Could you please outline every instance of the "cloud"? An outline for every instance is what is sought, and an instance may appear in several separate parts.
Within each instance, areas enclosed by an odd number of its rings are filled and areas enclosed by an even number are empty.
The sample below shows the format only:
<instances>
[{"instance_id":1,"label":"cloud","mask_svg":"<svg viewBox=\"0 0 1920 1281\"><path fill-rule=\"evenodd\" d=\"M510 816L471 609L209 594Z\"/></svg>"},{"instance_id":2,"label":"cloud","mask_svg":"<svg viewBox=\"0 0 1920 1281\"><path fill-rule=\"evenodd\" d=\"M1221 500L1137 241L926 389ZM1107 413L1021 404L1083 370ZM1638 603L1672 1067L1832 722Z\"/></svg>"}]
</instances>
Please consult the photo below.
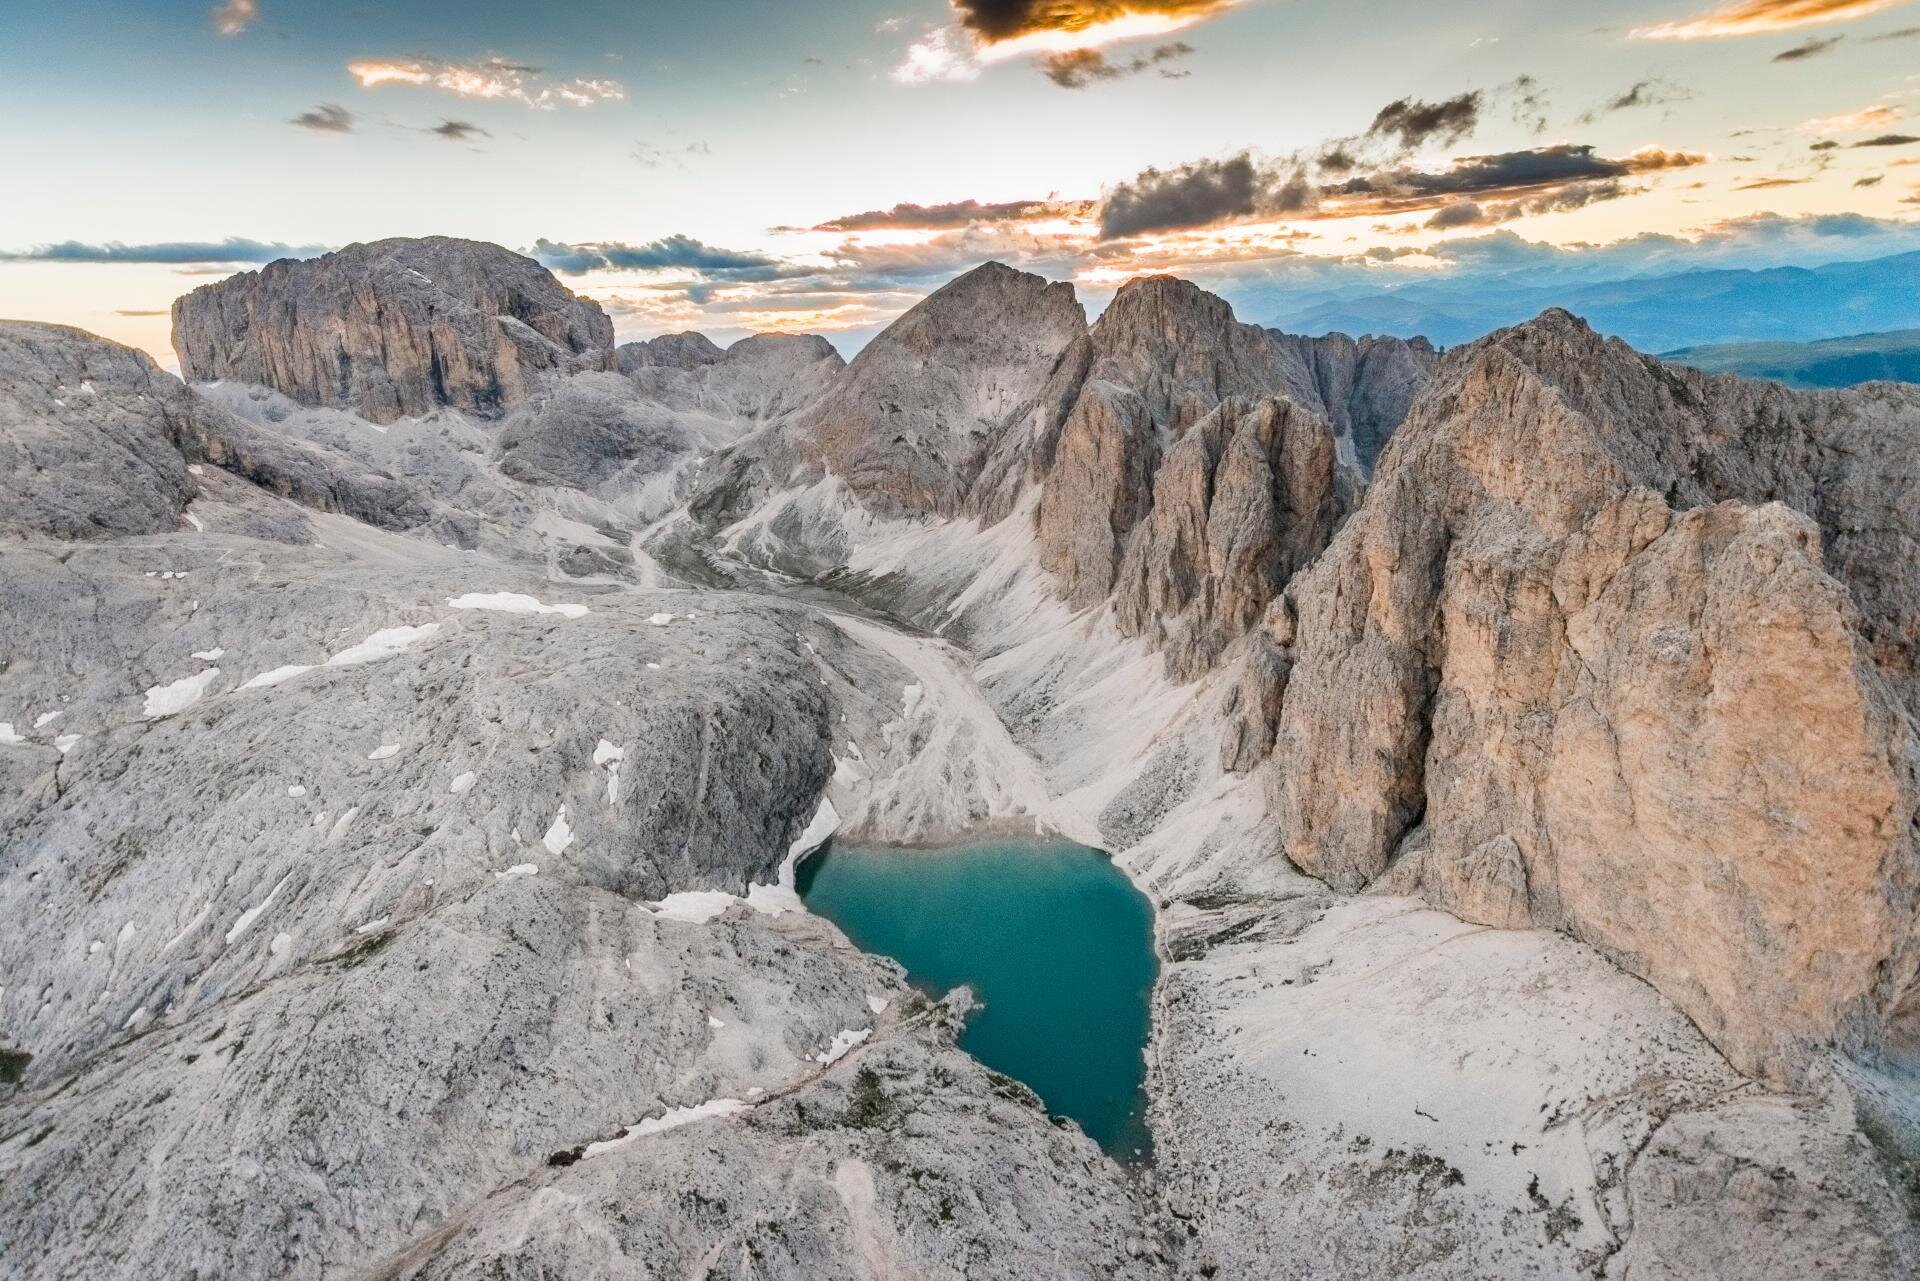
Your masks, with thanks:
<instances>
[{"instance_id":1,"label":"cloud","mask_svg":"<svg viewBox=\"0 0 1920 1281\"><path fill-rule=\"evenodd\" d=\"M683 170L688 170L687 157L706 157L712 154L710 145L703 141L690 142L683 145L658 145L642 140L636 142L631 155L634 161L644 167L654 169L670 166Z\"/></svg>"},{"instance_id":2,"label":"cloud","mask_svg":"<svg viewBox=\"0 0 1920 1281\"><path fill-rule=\"evenodd\" d=\"M1452 145L1470 134L1478 126L1482 95L1476 91L1463 93L1438 102L1426 102L1404 97L1381 108L1367 131L1366 137L1397 140L1400 154L1408 154L1429 144Z\"/></svg>"},{"instance_id":3,"label":"cloud","mask_svg":"<svg viewBox=\"0 0 1920 1281\"><path fill-rule=\"evenodd\" d=\"M23 252L0 253L0 260L17 262L187 264L266 263L281 258L311 258L329 252L323 245L294 246L283 243L231 238L220 242L169 242L131 245L119 242L93 244L69 241L39 246Z\"/></svg>"},{"instance_id":4,"label":"cloud","mask_svg":"<svg viewBox=\"0 0 1920 1281\"><path fill-rule=\"evenodd\" d=\"M457 142L469 141L477 137L493 137L489 131L472 122L452 119L443 119L441 123L424 130L446 140Z\"/></svg>"},{"instance_id":5,"label":"cloud","mask_svg":"<svg viewBox=\"0 0 1920 1281\"><path fill-rule=\"evenodd\" d=\"M1631 38L1659 40L1692 40L1740 37L1780 32L1811 26L1859 19L1900 6L1911 0L1732 0L1695 17L1632 29Z\"/></svg>"},{"instance_id":6,"label":"cloud","mask_svg":"<svg viewBox=\"0 0 1920 1281\"><path fill-rule=\"evenodd\" d=\"M953 27L943 27L928 33L925 37L909 46L903 60L889 75L897 84L916 85L943 82L963 82L977 79L981 69L974 58L972 44L964 33Z\"/></svg>"},{"instance_id":7,"label":"cloud","mask_svg":"<svg viewBox=\"0 0 1920 1281\"><path fill-rule=\"evenodd\" d=\"M354 115L338 104L321 104L292 118L289 123L314 132L331 133L348 133L354 130Z\"/></svg>"},{"instance_id":8,"label":"cloud","mask_svg":"<svg viewBox=\"0 0 1920 1281\"><path fill-rule=\"evenodd\" d=\"M1891 30L1880 34L1865 38L1865 43L1876 43L1912 39L1920 36L1920 26Z\"/></svg>"},{"instance_id":9,"label":"cloud","mask_svg":"<svg viewBox=\"0 0 1920 1281\"><path fill-rule=\"evenodd\" d=\"M1193 54L1193 47L1183 42L1172 42L1155 47L1151 52L1120 62L1111 61L1100 51L1089 49L1077 50L1048 56L1041 63L1042 70L1049 80L1063 88L1078 89L1098 81L1119 79L1140 74L1157 67L1164 78L1181 78L1188 72L1167 70L1165 63Z\"/></svg>"},{"instance_id":10,"label":"cloud","mask_svg":"<svg viewBox=\"0 0 1920 1281\"><path fill-rule=\"evenodd\" d=\"M653 271L688 270L709 277L725 279L775 279L785 275L800 274L802 270L768 254L717 248L680 233L635 246L614 241L571 244L540 239L530 255L553 271L576 275L591 271Z\"/></svg>"},{"instance_id":11,"label":"cloud","mask_svg":"<svg viewBox=\"0 0 1920 1281\"><path fill-rule=\"evenodd\" d=\"M1304 208L1310 196L1303 173L1296 169L1278 169L1257 163L1248 152L1220 160L1202 160L1167 170L1148 168L1131 180L1117 185L1107 195L1100 209L1100 232L1103 239L1202 226L1281 210L1285 207Z\"/></svg>"},{"instance_id":12,"label":"cloud","mask_svg":"<svg viewBox=\"0 0 1920 1281\"><path fill-rule=\"evenodd\" d=\"M931 205L903 203L886 210L876 210L838 217L808 229L813 231L846 232L904 229L917 230L936 230L962 227L981 222L1014 222L1045 215L1086 214L1088 202L1063 202L1051 200L1027 200L988 204L970 198L963 201ZM782 228L778 230L800 230L796 228Z\"/></svg>"},{"instance_id":13,"label":"cloud","mask_svg":"<svg viewBox=\"0 0 1920 1281\"><path fill-rule=\"evenodd\" d=\"M1656 78L1638 81L1627 90L1576 117L1576 124L1592 124L1602 117L1616 112L1666 104L1690 99L1693 95L1686 88L1663 79Z\"/></svg>"},{"instance_id":14,"label":"cloud","mask_svg":"<svg viewBox=\"0 0 1920 1281\"><path fill-rule=\"evenodd\" d=\"M429 88L467 99L511 102L537 110L550 110L562 105L586 108L603 102L625 102L626 91L619 81L605 78L577 78L540 84L543 69L492 54L476 62L451 61L425 54L402 59L361 59L348 62L347 69L362 88L370 89L393 85Z\"/></svg>"},{"instance_id":15,"label":"cloud","mask_svg":"<svg viewBox=\"0 0 1920 1281\"><path fill-rule=\"evenodd\" d=\"M1234 0L952 0L959 26L981 43L990 45L1024 40L1036 45L1054 43L1051 53L1092 46L1106 38L1116 38L1116 29L1146 35L1168 31L1217 15L1233 5Z\"/></svg>"},{"instance_id":16,"label":"cloud","mask_svg":"<svg viewBox=\"0 0 1920 1281\"><path fill-rule=\"evenodd\" d=\"M1871 188L1880 185L1883 180L1883 175L1870 175L1857 180L1852 184L1855 189Z\"/></svg>"},{"instance_id":17,"label":"cloud","mask_svg":"<svg viewBox=\"0 0 1920 1281\"><path fill-rule=\"evenodd\" d=\"M1750 191L1774 189L1803 184L1811 180L1806 178L1792 178L1781 176L1775 176L1757 180L1736 186L1735 191Z\"/></svg>"},{"instance_id":18,"label":"cloud","mask_svg":"<svg viewBox=\"0 0 1920 1281\"><path fill-rule=\"evenodd\" d=\"M1854 148L1871 148L1905 146L1920 142L1920 136L1906 134L1890 133L1849 144Z\"/></svg>"},{"instance_id":19,"label":"cloud","mask_svg":"<svg viewBox=\"0 0 1920 1281\"><path fill-rule=\"evenodd\" d=\"M1881 102L1852 112L1808 120L1799 127L1802 132L1827 136L1888 126L1901 119L1903 113L1899 107Z\"/></svg>"},{"instance_id":20,"label":"cloud","mask_svg":"<svg viewBox=\"0 0 1920 1281\"><path fill-rule=\"evenodd\" d=\"M1836 35L1827 38L1813 37L1772 56L1771 61L1777 63L1801 61L1824 54L1843 41L1844 36Z\"/></svg>"},{"instance_id":21,"label":"cloud","mask_svg":"<svg viewBox=\"0 0 1920 1281\"><path fill-rule=\"evenodd\" d=\"M131 318L145 318L169 316L171 313L169 309L116 309L113 314L117 316Z\"/></svg>"},{"instance_id":22,"label":"cloud","mask_svg":"<svg viewBox=\"0 0 1920 1281\"><path fill-rule=\"evenodd\" d=\"M218 34L229 37L239 35L250 27L258 19L258 8L256 0L224 0L209 10L208 19Z\"/></svg>"},{"instance_id":23,"label":"cloud","mask_svg":"<svg viewBox=\"0 0 1920 1281\"><path fill-rule=\"evenodd\" d=\"M1250 0L950 0L956 22L930 30L910 45L890 74L896 82L909 85L976 80L985 65L1028 55L1045 59L1044 70L1079 82L1068 87L1114 76L1100 74L1099 68L1128 68L1118 74L1134 74L1132 61L1118 63L1082 58L1064 62L1061 56L1094 50L1113 43L1161 37L1224 12Z\"/></svg>"},{"instance_id":24,"label":"cloud","mask_svg":"<svg viewBox=\"0 0 1920 1281\"><path fill-rule=\"evenodd\" d=\"M1649 147L1619 158L1600 157L1591 145L1560 144L1497 154L1458 157L1445 169L1421 169L1393 164L1361 170L1347 154L1259 162L1247 152L1226 159L1197 161L1171 170L1150 169L1110 190L1099 210L1102 239L1194 228L1256 217L1309 219L1425 213L1468 202L1481 203L1483 218L1495 221L1574 208L1637 193L1619 181L1702 164L1710 158L1700 153ZM1446 215L1457 226L1466 215L1464 209ZM1314 171L1337 179L1316 185Z\"/></svg>"}]
</instances>

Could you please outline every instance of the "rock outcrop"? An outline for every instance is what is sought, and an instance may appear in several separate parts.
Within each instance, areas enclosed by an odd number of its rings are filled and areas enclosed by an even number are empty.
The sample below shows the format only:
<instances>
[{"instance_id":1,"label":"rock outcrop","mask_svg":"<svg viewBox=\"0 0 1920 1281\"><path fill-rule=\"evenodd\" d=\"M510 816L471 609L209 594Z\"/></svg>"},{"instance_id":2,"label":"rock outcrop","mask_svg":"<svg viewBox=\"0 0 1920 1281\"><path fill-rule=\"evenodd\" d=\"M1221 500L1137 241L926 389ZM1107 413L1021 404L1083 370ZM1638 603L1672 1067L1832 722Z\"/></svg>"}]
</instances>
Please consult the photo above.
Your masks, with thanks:
<instances>
[{"instance_id":1,"label":"rock outcrop","mask_svg":"<svg viewBox=\"0 0 1920 1281\"><path fill-rule=\"evenodd\" d=\"M347 409L381 424L443 406L490 416L526 399L545 375L618 368L611 323L596 302L575 296L535 261L493 245L442 237L357 244L309 261L286 259L193 291L173 304L173 343L187 382L233 380L269 386L306 405Z\"/></svg>"},{"instance_id":2,"label":"rock outcrop","mask_svg":"<svg viewBox=\"0 0 1920 1281\"><path fill-rule=\"evenodd\" d=\"M792 429L810 453L871 509L880 514L959 515L996 439L1033 409L1055 372L1085 333L1085 316L1070 287L990 262L940 288L868 343L825 396L795 419Z\"/></svg>"},{"instance_id":3,"label":"rock outcrop","mask_svg":"<svg viewBox=\"0 0 1920 1281\"><path fill-rule=\"evenodd\" d=\"M1598 337L1571 316L1554 313L1450 354L1400 430L1360 510L1274 609L1289 672L1268 784L1283 851L1300 866L1345 890L1382 877L1476 922L1566 928L1648 980L1683 1008L1740 1069L1783 1083L1800 1079L1812 1048L1836 1038L1857 1048L1875 1045L1913 987L1919 963L1913 648L1920 566L1914 497L1920 486L1920 394L1892 387L1818 395L1674 370Z\"/></svg>"},{"instance_id":4,"label":"rock outcrop","mask_svg":"<svg viewBox=\"0 0 1920 1281\"><path fill-rule=\"evenodd\" d=\"M338 513L387 529L409 529L429 522L434 509L415 487L331 450L269 433L199 396L138 352L79 330L24 322L0 322L0 482L22 497L0 514L0 531L74 538L169 532L192 522L186 508L201 490L202 464L217 467L307 508Z\"/></svg>"},{"instance_id":5,"label":"rock outcrop","mask_svg":"<svg viewBox=\"0 0 1920 1281\"><path fill-rule=\"evenodd\" d=\"M690 331L676 334L666 334L650 340L622 344L617 348L619 373L631 373L644 368L661 368L690 369L719 362L725 352L703 334Z\"/></svg>"}]
</instances>

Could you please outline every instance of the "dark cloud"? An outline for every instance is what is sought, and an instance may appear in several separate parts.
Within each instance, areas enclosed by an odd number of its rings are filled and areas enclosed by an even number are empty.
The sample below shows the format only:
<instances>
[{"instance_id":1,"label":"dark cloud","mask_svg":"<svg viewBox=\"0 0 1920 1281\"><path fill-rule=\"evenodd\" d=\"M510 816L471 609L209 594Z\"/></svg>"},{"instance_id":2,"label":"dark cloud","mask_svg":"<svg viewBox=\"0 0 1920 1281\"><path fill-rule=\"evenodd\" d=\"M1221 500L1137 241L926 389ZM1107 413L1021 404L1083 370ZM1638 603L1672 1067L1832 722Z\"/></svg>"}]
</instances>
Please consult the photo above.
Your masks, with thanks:
<instances>
[{"instance_id":1,"label":"dark cloud","mask_svg":"<svg viewBox=\"0 0 1920 1281\"><path fill-rule=\"evenodd\" d=\"M1895 133L1890 133L1849 144L1854 148L1894 147L1911 145L1920 141L1920 136Z\"/></svg>"},{"instance_id":2,"label":"dark cloud","mask_svg":"<svg viewBox=\"0 0 1920 1281\"><path fill-rule=\"evenodd\" d=\"M1165 64L1194 53L1193 47L1183 42L1173 42L1155 47L1151 52L1116 63L1095 49L1078 50L1049 56L1039 64L1047 78L1062 88L1080 89L1098 81L1115 80L1141 74L1157 67L1164 78L1180 78L1190 73L1169 69Z\"/></svg>"},{"instance_id":3,"label":"dark cloud","mask_svg":"<svg viewBox=\"0 0 1920 1281\"><path fill-rule=\"evenodd\" d=\"M1486 213L1478 203L1470 201L1461 201L1441 207L1425 224L1432 229L1451 229L1484 224L1487 219Z\"/></svg>"},{"instance_id":4,"label":"dark cloud","mask_svg":"<svg viewBox=\"0 0 1920 1281\"><path fill-rule=\"evenodd\" d=\"M836 218L809 228L814 231L849 232L891 229L935 230L962 227L981 222L1010 222L1050 213L1084 213L1086 202L1058 202L1050 200L1032 200L998 203L986 203L970 200L931 205L903 203L886 210L874 210Z\"/></svg>"},{"instance_id":5,"label":"dark cloud","mask_svg":"<svg viewBox=\"0 0 1920 1281\"><path fill-rule=\"evenodd\" d=\"M1828 52L1845 38L1837 35L1824 38L1814 37L1774 55L1771 61L1776 63L1802 61Z\"/></svg>"},{"instance_id":6,"label":"dark cloud","mask_svg":"<svg viewBox=\"0 0 1920 1281\"><path fill-rule=\"evenodd\" d=\"M1576 124L1591 124L1605 116L1617 112L1667 104L1690 99L1693 95L1684 87L1662 79L1655 78L1639 81L1625 91L1576 117Z\"/></svg>"},{"instance_id":7,"label":"dark cloud","mask_svg":"<svg viewBox=\"0 0 1920 1281\"><path fill-rule=\"evenodd\" d=\"M0 261L31 261L77 263L216 264L241 263L263 263L283 258L312 258L328 252L325 246L299 246L234 238L219 242L169 242L131 245L118 242L93 244L71 241L39 246L27 251L0 254Z\"/></svg>"},{"instance_id":8,"label":"dark cloud","mask_svg":"<svg viewBox=\"0 0 1920 1281\"><path fill-rule=\"evenodd\" d=\"M1811 180L1806 178L1793 178L1776 176L1756 180L1734 187L1735 191L1750 191L1774 189L1803 184Z\"/></svg>"},{"instance_id":9,"label":"dark cloud","mask_svg":"<svg viewBox=\"0 0 1920 1281\"><path fill-rule=\"evenodd\" d=\"M806 273L771 255L713 247L686 235L676 234L637 246L617 242L565 243L539 239L530 255L550 269L564 274L579 274L594 270L625 270L642 271L685 270L723 281L773 280Z\"/></svg>"},{"instance_id":10,"label":"dark cloud","mask_svg":"<svg viewBox=\"0 0 1920 1281\"><path fill-rule=\"evenodd\" d=\"M1500 88L1499 95L1510 99L1512 120L1534 134L1543 133L1548 126L1548 105L1544 91L1535 77L1523 74Z\"/></svg>"},{"instance_id":11,"label":"dark cloud","mask_svg":"<svg viewBox=\"0 0 1920 1281\"><path fill-rule=\"evenodd\" d=\"M1303 172L1266 166L1246 153L1220 160L1201 160L1169 170L1150 168L1111 190L1099 210L1102 239L1154 232L1198 227L1259 214L1291 212L1306 208L1312 198Z\"/></svg>"},{"instance_id":12,"label":"dark cloud","mask_svg":"<svg viewBox=\"0 0 1920 1281\"><path fill-rule=\"evenodd\" d=\"M1428 145L1452 145L1469 135L1478 126L1482 97L1477 90L1433 103L1405 97L1389 104L1379 111L1366 133L1366 138L1395 140L1400 154L1409 154Z\"/></svg>"},{"instance_id":13,"label":"dark cloud","mask_svg":"<svg viewBox=\"0 0 1920 1281\"><path fill-rule=\"evenodd\" d=\"M1589 145L1559 144L1551 146L1489 155L1461 157L1447 170L1427 171L1398 168L1353 177L1321 190L1323 197L1359 197L1359 205L1374 205L1377 212L1395 212L1403 208L1427 208L1456 197L1480 199L1489 195L1516 196L1577 183L1602 182L1698 165L1707 158L1696 153L1649 148L1621 158L1602 157Z\"/></svg>"},{"instance_id":14,"label":"dark cloud","mask_svg":"<svg viewBox=\"0 0 1920 1281\"><path fill-rule=\"evenodd\" d=\"M1890 31L1866 38L1866 43L1876 43L1912 39L1920 36L1920 27L1907 27Z\"/></svg>"},{"instance_id":15,"label":"dark cloud","mask_svg":"<svg viewBox=\"0 0 1920 1281\"><path fill-rule=\"evenodd\" d=\"M1838 149L1842 145L1835 141L1828 139L1810 144L1808 150L1815 152L1826 152Z\"/></svg>"},{"instance_id":16,"label":"dark cloud","mask_svg":"<svg viewBox=\"0 0 1920 1281\"><path fill-rule=\"evenodd\" d=\"M459 120L447 119L425 131L449 141L468 141L478 137L493 137L489 131L471 122Z\"/></svg>"},{"instance_id":17,"label":"dark cloud","mask_svg":"<svg viewBox=\"0 0 1920 1281\"><path fill-rule=\"evenodd\" d=\"M1128 15L1147 14L1192 19L1206 18L1227 9L1230 0L952 0L961 25L982 42L995 43L1042 31L1074 31Z\"/></svg>"},{"instance_id":18,"label":"dark cloud","mask_svg":"<svg viewBox=\"0 0 1920 1281\"><path fill-rule=\"evenodd\" d=\"M1332 167L1325 152L1310 163L1297 158L1263 163L1245 153L1222 160L1200 161L1170 170L1150 169L1109 192L1099 212L1103 239L1161 231L1188 229L1245 218L1388 216L1442 211L1452 206L1476 202L1490 221L1558 211L1637 193L1621 181L1702 164L1705 155L1650 147L1620 158L1600 157L1590 145L1559 144L1519 151L1457 158L1449 168L1429 171L1396 164L1354 172L1350 156L1341 153ZM1315 185L1313 173L1336 180ZM1454 221L1466 217L1464 209L1446 216Z\"/></svg>"},{"instance_id":19,"label":"dark cloud","mask_svg":"<svg viewBox=\"0 0 1920 1281\"><path fill-rule=\"evenodd\" d=\"M351 112L339 105L330 103L319 105L292 118L290 124L316 132L331 133L347 133L353 131L355 118Z\"/></svg>"},{"instance_id":20,"label":"dark cloud","mask_svg":"<svg viewBox=\"0 0 1920 1281\"><path fill-rule=\"evenodd\" d=\"M1856 180L1852 186L1856 189L1869 188L1878 186L1883 180L1883 175L1871 175Z\"/></svg>"}]
</instances>

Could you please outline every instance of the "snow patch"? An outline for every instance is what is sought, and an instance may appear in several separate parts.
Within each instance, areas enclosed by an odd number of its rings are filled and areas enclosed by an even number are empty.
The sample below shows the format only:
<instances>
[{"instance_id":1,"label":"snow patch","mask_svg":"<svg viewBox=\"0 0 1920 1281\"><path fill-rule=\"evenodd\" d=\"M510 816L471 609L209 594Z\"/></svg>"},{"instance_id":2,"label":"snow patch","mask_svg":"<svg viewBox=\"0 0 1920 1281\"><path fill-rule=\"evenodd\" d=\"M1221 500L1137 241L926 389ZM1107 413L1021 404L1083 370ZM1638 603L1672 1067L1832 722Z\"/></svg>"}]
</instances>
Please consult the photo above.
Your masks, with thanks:
<instances>
[{"instance_id":1,"label":"snow patch","mask_svg":"<svg viewBox=\"0 0 1920 1281\"><path fill-rule=\"evenodd\" d=\"M83 736L77 733L72 733L58 736L54 739L54 746L63 756L81 741Z\"/></svg>"},{"instance_id":2,"label":"snow patch","mask_svg":"<svg viewBox=\"0 0 1920 1281\"><path fill-rule=\"evenodd\" d=\"M872 1028L853 1030L844 1030L836 1035L827 1049L814 1056L815 1061L825 1065L830 1065L842 1058L854 1048L869 1038Z\"/></svg>"},{"instance_id":3,"label":"snow patch","mask_svg":"<svg viewBox=\"0 0 1920 1281\"><path fill-rule=\"evenodd\" d=\"M716 918L741 901L738 897L722 891L684 891L672 894L650 905L656 917L696 924L704 924Z\"/></svg>"},{"instance_id":4,"label":"snow patch","mask_svg":"<svg viewBox=\"0 0 1920 1281\"><path fill-rule=\"evenodd\" d=\"M449 792L456 795L463 794L472 788L476 781L476 774L470 770L460 774L453 779L449 786Z\"/></svg>"},{"instance_id":5,"label":"snow patch","mask_svg":"<svg viewBox=\"0 0 1920 1281\"><path fill-rule=\"evenodd\" d=\"M646 621L654 626L665 626L671 623L677 615L664 612L657 612L649 617Z\"/></svg>"},{"instance_id":6,"label":"snow patch","mask_svg":"<svg viewBox=\"0 0 1920 1281\"><path fill-rule=\"evenodd\" d=\"M706 1119L739 1115L749 1110L752 1105L738 1099L718 1098L690 1107L670 1109L658 1117L646 1119L626 1128L626 1132L618 1138L587 1144L583 1156L590 1158L625 1147L641 1138L671 1130Z\"/></svg>"},{"instance_id":7,"label":"snow patch","mask_svg":"<svg viewBox=\"0 0 1920 1281\"><path fill-rule=\"evenodd\" d=\"M208 662L213 662L222 658L226 651L220 647L216 647L209 650L192 652L189 657Z\"/></svg>"},{"instance_id":8,"label":"snow patch","mask_svg":"<svg viewBox=\"0 0 1920 1281\"><path fill-rule=\"evenodd\" d=\"M626 754L625 749L615 745L603 738L599 740L592 758L595 766L605 766L608 772L607 791L607 801L610 807L617 805L617 793L620 768Z\"/></svg>"},{"instance_id":9,"label":"snow patch","mask_svg":"<svg viewBox=\"0 0 1920 1281\"><path fill-rule=\"evenodd\" d=\"M145 694L143 715L150 720L177 714L197 702L220 673L219 667L210 667L192 676L184 677L163 686L150 687Z\"/></svg>"},{"instance_id":10,"label":"snow patch","mask_svg":"<svg viewBox=\"0 0 1920 1281\"><path fill-rule=\"evenodd\" d=\"M230 946L251 927L271 902L289 878L289 874L282 877L259 904L244 911L225 936L225 944Z\"/></svg>"},{"instance_id":11,"label":"snow patch","mask_svg":"<svg viewBox=\"0 0 1920 1281\"><path fill-rule=\"evenodd\" d=\"M770 915L805 910L796 890L796 871L799 862L826 842L840 826L840 817L828 797L822 796L816 812L802 833L789 847L786 857L780 865L775 882L767 885L753 885L749 887L746 903L755 910Z\"/></svg>"},{"instance_id":12,"label":"snow patch","mask_svg":"<svg viewBox=\"0 0 1920 1281\"><path fill-rule=\"evenodd\" d=\"M560 854L573 843L574 835L567 818L566 807L562 805L555 819L542 837L542 844L549 853L556 856Z\"/></svg>"},{"instance_id":13,"label":"snow patch","mask_svg":"<svg viewBox=\"0 0 1920 1281\"><path fill-rule=\"evenodd\" d=\"M63 715L63 710L54 710L39 715L33 723L33 728L38 731Z\"/></svg>"},{"instance_id":14,"label":"snow patch","mask_svg":"<svg viewBox=\"0 0 1920 1281\"><path fill-rule=\"evenodd\" d=\"M531 863L522 863L494 873L496 880L500 880L518 876L530 876L538 873L538 865Z\"/></svg>"},{"instance_id":15,"label":"snow patch","mask_svg":"<svg viewBox=\"0 0 1920 1281\"><path fill-rule=\"evenodd\" d=\"M12 722L0 722L0 745L13 746L28 745L29 740L17 732Z\"/></svg>"},{"instance_id":16,"label":"snow patch","mask_svg":"<svg viewBox=\"0 0 1920 1281\"><path fill-rule=\"evenodd\" d=\"M356 927L355 933L361 935L369 934L379 930L386 926L390 918L386 916L381 916Z\"/></svg>"},{"instance_id":17,"label":"snow patch","mask_svg":"<svg viewBox=\"0 0 1920 1281\"><path fill-rule=\"evenodd\" d=\"M500 612L534 614L558 614L570 619L583 617L590 612L587 606L580 604L544 604L534 597L519 593L499 592L495 593L470 593L447 599L447 606L457 609L474 609Z\"/></svg>"},{"instance_id":18,"label":"snow patch","mask_svg":"<svg viewBox=\"0 0 1920 1281\"><path fill-rule=\"evenodd\" d=\"M307 789L301 785L289 785L286 790L287 797L299 799L307 794Z\"/></svg>"}]
</instances>

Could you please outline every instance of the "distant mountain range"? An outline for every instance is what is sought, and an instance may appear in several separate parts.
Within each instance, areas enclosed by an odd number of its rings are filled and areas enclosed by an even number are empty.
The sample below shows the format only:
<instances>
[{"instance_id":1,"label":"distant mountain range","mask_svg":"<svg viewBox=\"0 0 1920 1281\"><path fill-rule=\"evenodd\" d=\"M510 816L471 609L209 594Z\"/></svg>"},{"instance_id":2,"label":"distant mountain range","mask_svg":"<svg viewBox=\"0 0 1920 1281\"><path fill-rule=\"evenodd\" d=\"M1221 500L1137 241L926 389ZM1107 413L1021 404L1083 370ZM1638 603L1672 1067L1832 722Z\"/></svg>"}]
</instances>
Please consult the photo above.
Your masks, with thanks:
<instances>
[{"instance_id":1,"label":"distant mountain range","mask_svg":"<svg viewBox=\"0 0 1920 1281\"><path fill-rule=\"evenodd\" d=\"M1458 345L1558 306L1583 317L1598 331L1621 338L1642 351L1665 352L1711 344L1810 341L1841 334L1866 334L1920 328L1920 251L1864 261L1756 270L1708 270L1595 282L1526 283L1512 279L1460 278L1423 281L1387 291L1321 293L1273 316L1268 323L1290 332L1315 335L1336 332L1424 337L1442 346Z\"/></svg>"},{"instance_id":2,"label":"distant mountain range","mask_svg":"<svg viewBox=\"0 0 1920 1281\"><path fill-rule=\"evenodd\" d=\"M1715 373L1727 372L1776 380L1798 388L1839 388L1875 380L1920 382L1920 328L1885 333L1867 334L1802 343L1780 342L1733 343L1687 348L1665 354L1665 359Z\"/></svg>"}]
</instances>

